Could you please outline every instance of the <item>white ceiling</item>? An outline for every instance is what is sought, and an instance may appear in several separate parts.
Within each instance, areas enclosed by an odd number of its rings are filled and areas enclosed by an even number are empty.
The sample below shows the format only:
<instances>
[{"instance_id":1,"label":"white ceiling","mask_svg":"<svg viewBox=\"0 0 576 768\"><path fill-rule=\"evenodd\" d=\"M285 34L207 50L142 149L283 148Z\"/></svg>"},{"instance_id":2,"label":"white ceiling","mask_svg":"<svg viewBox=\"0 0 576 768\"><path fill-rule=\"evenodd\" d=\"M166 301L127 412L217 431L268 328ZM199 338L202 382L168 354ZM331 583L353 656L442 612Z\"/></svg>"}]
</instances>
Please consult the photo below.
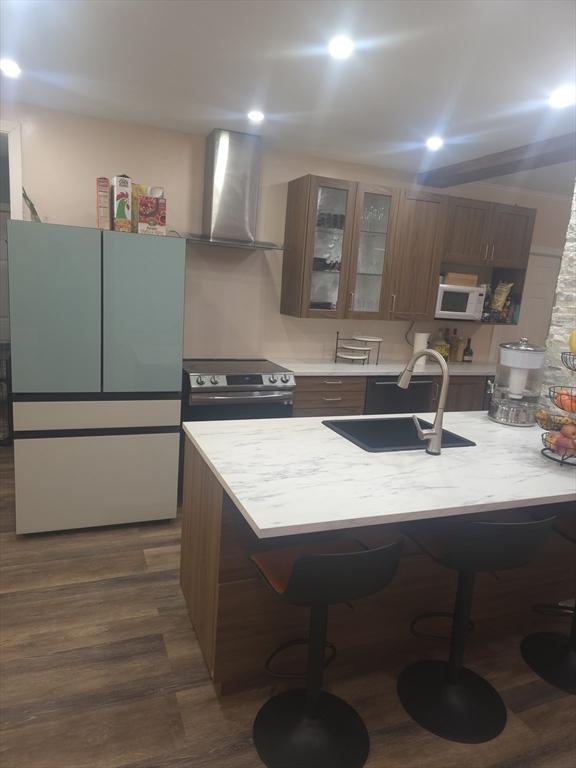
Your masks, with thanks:
<instances>
[{"instance_id":1,"label":"white ceiling","mask_svg":"<svg viewBox=\"0 0 576 768\"><path fill-rule=\"evenodd\" d=\"M244 118L247 110L260 107L268 118L257 130L269 140L312 153L414 173L427 168L449 164L575 130L575 109L551 110L545 104L550 90L576 77L576 4L571 0L230 0L2 0L1 54L16 59L24 71L19 81L2 80L3 97L80 113L125 120L196 133L208 133L214 126L253 131ZM558 166L499 179L495 181L567 194L573 187L574 167ZM328 38L344 31L357 41L358 48L350 60L337 63L324 53ZM426 153L421 142L435 132L447 137L447 144L439 153Z\"/></svg>"}]
</instances>

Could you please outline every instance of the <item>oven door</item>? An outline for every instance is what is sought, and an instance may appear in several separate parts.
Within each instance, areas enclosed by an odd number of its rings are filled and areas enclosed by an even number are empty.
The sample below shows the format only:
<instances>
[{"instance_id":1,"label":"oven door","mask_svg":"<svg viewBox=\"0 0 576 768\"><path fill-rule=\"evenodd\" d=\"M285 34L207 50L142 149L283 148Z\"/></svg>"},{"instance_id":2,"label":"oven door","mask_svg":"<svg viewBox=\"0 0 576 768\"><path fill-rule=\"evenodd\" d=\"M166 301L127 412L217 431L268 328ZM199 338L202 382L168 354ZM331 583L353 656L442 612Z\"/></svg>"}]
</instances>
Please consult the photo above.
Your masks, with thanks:
<instances>
[{"instance_id":1,"label":"oven door","mask_svg":"<svg viewBox=\"0 0 576 768\"><path fill-rule=\"evenodd\" d=\"M481 320L482 304L478 301L479 289L467 286L449 285L439 285L439 288L435 314L435 318L442 319Z\"/></svg>"},{"instance_id":2,"label":"oven door","mask_svg":"<svg viewBox=\"0 0 576 768\"><path fill-rule=\"evenodd\" d=\"M217 393L204 392L191 395L188 403L184 410L183 421L193 421L241 419L280 418L292 416L293 404L293 397L291 392L281 391L247 391L249 392Z\"/></svg>"}]
</instances>

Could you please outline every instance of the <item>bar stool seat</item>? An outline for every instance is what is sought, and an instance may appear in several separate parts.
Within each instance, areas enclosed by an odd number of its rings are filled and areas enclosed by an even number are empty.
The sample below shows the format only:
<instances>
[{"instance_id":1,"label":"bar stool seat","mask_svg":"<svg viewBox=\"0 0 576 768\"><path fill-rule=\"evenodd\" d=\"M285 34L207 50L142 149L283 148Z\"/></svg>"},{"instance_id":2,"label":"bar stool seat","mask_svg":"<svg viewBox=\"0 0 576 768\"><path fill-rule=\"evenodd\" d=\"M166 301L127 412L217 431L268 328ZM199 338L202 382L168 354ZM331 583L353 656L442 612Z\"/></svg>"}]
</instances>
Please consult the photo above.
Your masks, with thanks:
<instances>
[{"instance_id":1,"label":"bar stool seat","mask_svg":"<svg viewBox=\"0 0 576 768\"><path fill-rule=\"evenodd\" d=\"M304 556L324 554L339 554L350 552L364 551L365 547L354 539L335 539L317 543L308 543L280 549L274 549L252 554L251 559L267 582L278 595L285 592L296 560Z\"/></svg>"},{"instance_id":2,"label":"bar stool seat","mask_svg":"<svg viewBox=\"0 0 576 768\"><path fill-rule=\"evenodd\" d=\"M524 638L521 645L521 652L524 660L537 675L550 684L564 692L576 695L576 605L572 611L570 634L566 635L556 632L540 632L532 633ZM553 526L553 530L571 543L576 544L576 513L570 516L558 517Z\"/></svg>"},{"instance_id":3,"label":"bar stool seat","mask_svg":"<svg viewBox=\"0 0 576 768\"><path fill-rule=\"evenodd\" d=\"M420 661L404 669L398 678L397 689L402 704L412 719L429 731L448 740L465 743L479 743L493 739L504 729L507 718L506 708L498 692L478 674L463 666L463 654L469 628L475 576L477 572L503 570L522 566L534 558L553 522L554 516L533 520L524 518L516 519L442 519L405 525L402 530L419 545L422 550L443 566L458 572L457 590L448 661L432 660Z\"/></svg>"},{"instance_id":4,"label":"bar stool seat","mask_svg":"<svg viewBox=\"0 0 576 768\"><path fill-rule=\"evenodd\" d=\"M269 768L361 768L366 762L369 752L369 735L360 715L344 700L322 690L328 609L330 605L356 600L379 591L391 581L397 569L402 546L401 539L382 547L367 550L359 542L349 539L334 539L328 541L257 553L251 558L272 590L288 603L310 608L306 688L289 690L274 696L263 705L256 717L253 727L253 742L262 761Z\"/></svg>"}]
</instances>

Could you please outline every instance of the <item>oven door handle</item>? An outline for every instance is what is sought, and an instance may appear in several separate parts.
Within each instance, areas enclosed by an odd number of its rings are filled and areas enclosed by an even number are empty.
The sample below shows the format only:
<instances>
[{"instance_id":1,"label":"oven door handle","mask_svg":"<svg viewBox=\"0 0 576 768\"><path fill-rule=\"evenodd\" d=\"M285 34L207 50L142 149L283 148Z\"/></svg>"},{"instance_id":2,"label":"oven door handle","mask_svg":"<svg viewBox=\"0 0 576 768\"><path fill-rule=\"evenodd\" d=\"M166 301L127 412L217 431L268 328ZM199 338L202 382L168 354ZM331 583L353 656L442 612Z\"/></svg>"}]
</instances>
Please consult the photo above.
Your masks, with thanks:
<instances>
[{"instance_id":1,"label":"oven door handle","mask_svg":"<svg viewBox=\"0 0 576 768\"><path fill-rule=\"evenodd\" d=\"M232 394L196 394L190 397L189 402L189 406L200 405L223 405L246 404L248 403L256 405L262 401L279 400L292 405L292 392L277 391L279 392L262 393L258 392L239 392Z\"/></svg>"}]
</instances>

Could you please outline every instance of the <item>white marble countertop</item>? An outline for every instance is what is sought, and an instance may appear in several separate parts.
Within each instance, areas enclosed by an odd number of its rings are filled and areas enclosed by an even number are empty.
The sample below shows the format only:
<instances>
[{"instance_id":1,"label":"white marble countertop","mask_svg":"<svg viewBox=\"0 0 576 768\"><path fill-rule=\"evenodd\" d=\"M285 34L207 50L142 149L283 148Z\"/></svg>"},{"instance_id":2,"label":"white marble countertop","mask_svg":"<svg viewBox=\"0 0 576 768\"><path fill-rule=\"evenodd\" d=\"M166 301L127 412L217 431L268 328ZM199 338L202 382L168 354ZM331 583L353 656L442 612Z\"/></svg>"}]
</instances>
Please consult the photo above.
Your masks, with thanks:
<instances>
[{"instance_id":1,"label":"white marble countertop","mask_svg":"<svg viewBox=\"0 0 576 768\"><path fill-rule=\"evenodd\" d=\"M476 447L445 448L440 456L429 455L423 451L368 453L322 424L322 418L303 418L184 423L184 429L256 534L261 538L478 512L572 500L576 490L576 470L548 460L540 454L542 431L538 428L521 428L498 425L481 412L445 413L444 427L476 442ZM423 418L431 420L430 414L422 414Z\"/></svg>"},{"instance_id":2,"label":"white marble countertop","mask_svg":"<svg viewBox=\"0 0 576 768\"><path fill-rule=\"evenodd\" d=\"M326 376L330 375L343 376L369 376L398 375L403 369L407 361L393 361L367 365L344 363L335 363L331 361L318 361L270 358L276 363L290 370L297 376ZM483 363L449 363L449 374L457 376L485 376L494 375L496 368L496 363L487 362ZM439 365L427 364L414 372L414 376L441 376Z\"/></svg>"}]
</instances>

